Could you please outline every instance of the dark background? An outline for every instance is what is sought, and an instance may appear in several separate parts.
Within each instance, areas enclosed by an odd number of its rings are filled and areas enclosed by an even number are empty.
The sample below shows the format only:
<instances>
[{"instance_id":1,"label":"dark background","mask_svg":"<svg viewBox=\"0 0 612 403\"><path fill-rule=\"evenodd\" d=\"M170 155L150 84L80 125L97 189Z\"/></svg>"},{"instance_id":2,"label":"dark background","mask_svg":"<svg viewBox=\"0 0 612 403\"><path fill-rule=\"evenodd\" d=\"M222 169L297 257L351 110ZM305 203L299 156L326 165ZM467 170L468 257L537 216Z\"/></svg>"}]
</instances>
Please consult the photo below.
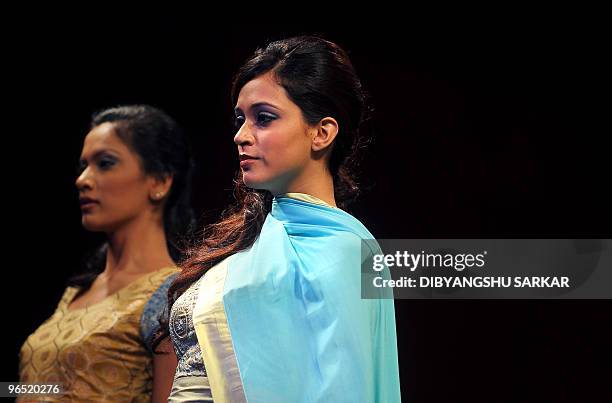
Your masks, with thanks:
<instances>
[{"instance_id":1,"label":"dark background","mask_svg":"<svg viewBox=\"0 0 612 403\"><path fill-rule=\"evenodd\" d=\"M609 95L605 82L603 27L570 12L563 16L546 13L501 19L499 12L486 18L395 13L336 23L327 13L300 24L291 18L275 19L272 25L262 12L244 22L222 15L151 8L145 12L91 11L77 17L72 10L37 10L5 15L4 50L4 97L10 107L3 107L3 197L6 224L4 297L6 354L2 360L1 381L17 381L18 350L27 336L52 313L70 274L79 268L85 252L101 239L82 230L74 182L76 165L91 113L103 107L129 103L148 103L166 110L189 131L199 163L194 202L205 223L214 221L230 199L233 174L237 167L229 89L232 75L255 48L269 40L300 33L319 33L347 48L376 109L370 126L376 140L363 165L364 195L351 211L379 238L612 238L609 187L610 160ZM396 311L403 401L411 402L508 401L610 401L612 314L610 301L526 300L421 301L396 300Z\"/></svg>"}]
</instances>

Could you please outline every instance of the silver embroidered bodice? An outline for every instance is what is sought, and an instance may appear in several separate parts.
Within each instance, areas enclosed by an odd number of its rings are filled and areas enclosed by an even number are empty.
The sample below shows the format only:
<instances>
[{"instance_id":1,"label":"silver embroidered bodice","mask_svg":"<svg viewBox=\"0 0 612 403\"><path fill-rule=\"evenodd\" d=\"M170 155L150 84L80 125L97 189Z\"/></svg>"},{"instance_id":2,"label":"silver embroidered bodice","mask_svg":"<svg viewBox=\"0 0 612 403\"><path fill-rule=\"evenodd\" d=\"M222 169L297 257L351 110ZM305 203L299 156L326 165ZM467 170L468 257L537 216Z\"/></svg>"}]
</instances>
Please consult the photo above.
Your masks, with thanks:
<instances>
[{"instance_id":1,"label":"silver embroidered bodice","mask_svg":"<svg viewBox=\"0 0 612 403\"><path fill-rule=\"evenodd\" d=\"M202 278L200 278L189 287L174 303L171 310L169 324L170 333L178 361L175 378L186 376L206 376L206 373L199 344L196 335L192 317L198 293Z\"/></svg>"}]
</instances>

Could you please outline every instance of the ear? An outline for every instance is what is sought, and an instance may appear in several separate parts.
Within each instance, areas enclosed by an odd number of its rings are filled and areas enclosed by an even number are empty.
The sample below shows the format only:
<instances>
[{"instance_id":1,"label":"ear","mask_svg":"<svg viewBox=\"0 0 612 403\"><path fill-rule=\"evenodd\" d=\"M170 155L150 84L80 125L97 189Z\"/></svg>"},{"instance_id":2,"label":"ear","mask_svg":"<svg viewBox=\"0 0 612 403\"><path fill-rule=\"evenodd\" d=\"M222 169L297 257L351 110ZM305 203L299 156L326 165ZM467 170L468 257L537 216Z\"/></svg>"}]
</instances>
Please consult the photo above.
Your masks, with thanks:
<instances>
[{"instance_id":1,"label":"ear","mask_svg":"<svg viewBox=\"0 0 612 403\"><path fill-rule=\"evenodd\" d=\"M330 117L326 117L321 120L316 127L316 132L312 140L312 150L316 152L323 150L327 148L332 144L338 133L339 129L338 123L335 119Z\"/></svg>"},{"instance_id":2,"label":"ear","mask_svg":"<svg viewBox=\"0 0 612 403\"><path fill-rule=\"evenodd\" d=\"M150 178L149 197L151 201L156 202L160 202L167 197L173 182L173 176L169 174L164 175L159 175L151 176Z\"/></svg>"}]
</instances>

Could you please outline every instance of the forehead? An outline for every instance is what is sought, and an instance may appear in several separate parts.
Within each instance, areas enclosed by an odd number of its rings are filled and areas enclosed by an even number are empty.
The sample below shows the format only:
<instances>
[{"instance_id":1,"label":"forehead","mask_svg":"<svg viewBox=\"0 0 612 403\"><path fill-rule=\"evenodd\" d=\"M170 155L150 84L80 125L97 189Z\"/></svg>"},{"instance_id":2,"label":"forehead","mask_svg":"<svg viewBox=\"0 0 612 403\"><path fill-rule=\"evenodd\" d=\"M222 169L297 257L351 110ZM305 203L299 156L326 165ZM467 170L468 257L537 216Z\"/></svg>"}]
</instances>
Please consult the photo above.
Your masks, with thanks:
<instances>
[{"instance_id":1,"label":"forehead","mask_svg":"<svg viewBox=\"0 0 612 403\"><path fill-rule=\"evenodd\" d=\"M257 103L265 102L273 104L281 104L291 102L287 95L285 90L282 86L278 84L274 75L272 72L268 72L246 83L240 91L237 102L237 108L246 109L251 105Z\"/></svg>"},{"instance_id":2,"label":"forehead","mask_svg":"<svg viewBox=\"0 0 612 403\"><path fill-rule=\"evenodd\" d=\"M128 148L116 133L113 123L105 122L93 128L86 136L84 141L82 155L85 156L89 154L94 153L103 149L109 149L118 152L124 152L128 151Z\"/></svg>"}]
</instances>

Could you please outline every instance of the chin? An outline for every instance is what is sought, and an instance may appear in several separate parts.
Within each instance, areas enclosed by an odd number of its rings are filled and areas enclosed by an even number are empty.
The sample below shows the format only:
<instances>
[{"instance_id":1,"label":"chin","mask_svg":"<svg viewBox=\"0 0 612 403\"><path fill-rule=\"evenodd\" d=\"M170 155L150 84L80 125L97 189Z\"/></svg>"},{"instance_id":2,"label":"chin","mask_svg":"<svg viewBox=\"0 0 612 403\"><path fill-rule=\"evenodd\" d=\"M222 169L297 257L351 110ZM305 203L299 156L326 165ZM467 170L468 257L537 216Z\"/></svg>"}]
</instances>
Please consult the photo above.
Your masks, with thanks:
<instances>
[{"instance_id":1,"label":"chin","mask_svg":"<svg viewBox=\"0 0 612 403\"><path fill-rule=\"evenodd\" d=\"M82 218L82 225L85 230L92 232L107 232L107 226L92 217L90 217L86 215L85 214Z\"/></svg>"},{"instance_id":2,"label":"chin","mask_svg":"<svg viewBox=\"0 0 612 403\"><path fill-rule=\"evenodd\" d=\"M259 190L265 189L264 182L263 182L259 180L250 173L248 172L243 172L243 181L246 187Z\"/></svg>"},{"instance_id":3,"label":"chin","mask_svg":"<svg viewBox=\"0 0 612 403\"><path fill-rule=\"evenodd\" d=\"M243 172L243 181L246 187L257 190L264 190L269 192L274 195L282 193L286 192L281 190L286 188L285 182L283 177L271 177L269 176L264 178L255 176L250 172Z\"/></svg>"}]
</instances>

